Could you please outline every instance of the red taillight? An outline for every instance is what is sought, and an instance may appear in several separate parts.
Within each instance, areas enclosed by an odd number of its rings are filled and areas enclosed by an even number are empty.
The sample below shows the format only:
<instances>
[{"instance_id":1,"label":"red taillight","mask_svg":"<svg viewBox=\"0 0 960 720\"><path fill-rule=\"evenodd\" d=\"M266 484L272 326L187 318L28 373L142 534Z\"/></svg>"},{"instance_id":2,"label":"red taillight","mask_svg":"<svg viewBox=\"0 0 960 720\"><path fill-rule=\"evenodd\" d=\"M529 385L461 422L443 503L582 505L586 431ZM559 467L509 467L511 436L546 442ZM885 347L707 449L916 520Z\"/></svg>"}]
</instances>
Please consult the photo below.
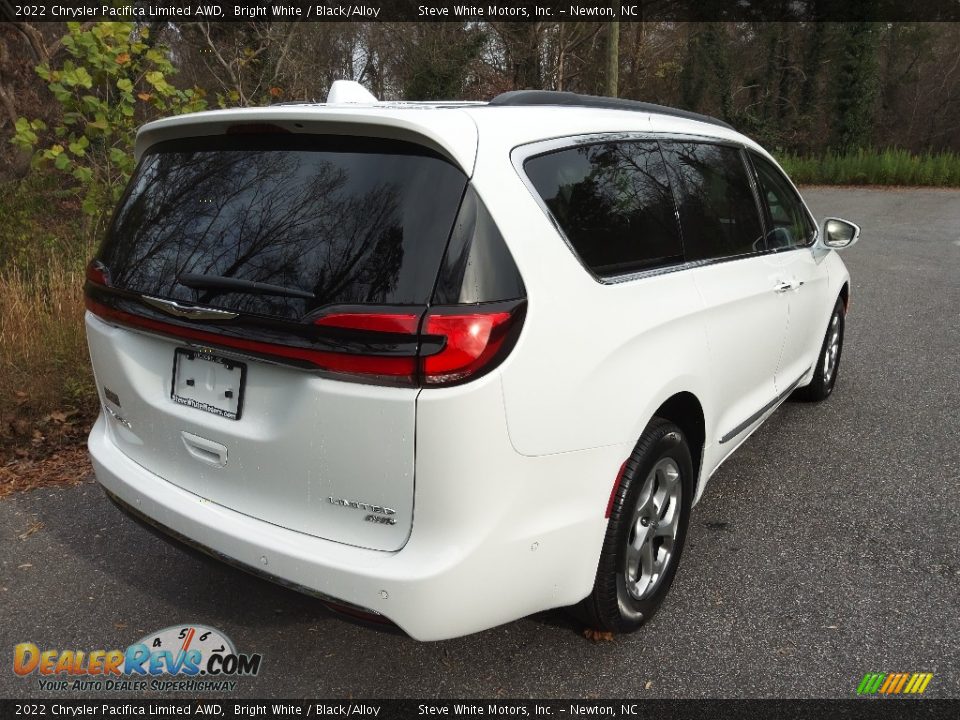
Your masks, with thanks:
<instances>
[{"instance_id":1,"label":"red taillight","mask_svg":"<svg viewBox=\"0 0 960 720\"><path fill-rule=\"evenodd\" d=\"M378 376L387 384L447 385L464 381L492 368L505 354L519 329L524 307L522 300L492 304L487 311L479 311L479 306L470 306L472 313L453 306L429 310L420 330L422 308L414 313L403 307L396 312L349 310L331 312L311 322L319 329L354 331L346 334L324 333L314 339L315 347L303 347L304 341L310 342L300 330L291 346L275 340L276 335L255 339L157 319L107 305L97 299L99 292L86 297L86 308L103 319L206 344L285 359L334 373L355 376L365 376L375 383ZM91 263L87 271L88 280L95 285L109 285L109 273Z\"/></svg>"},{"instance_id":2,"label":"red taillight","mask_svg":"<svg viewBox=\"0 0 960 720\"><path fill-rule=\"evenodd\" d=\"M423 333L428 336L437 336L443 339L443 348L436 354L424 357L422 361L423 381L428 384L438 384L456 382L474 374L484 367L497 354L507 335L511 312L500 311L496 312L461 314L431 314L427 316Z\"/></svg>"},{"instance_id":3,"label":"red taillight","mask_svg":"<svg viewBox=\"0 0 960 720\"><path fill-rule=\"evenodd\" d=\"M104 286L110 286L110 281L109 272L104 264L96 260L91 260L86 267L86 280L94 284Z\"/></svg>"},{"instance_id":4,"label":"red taillight","mask_svg":"<svg viewBox=\"0 0 960 720\"><path fill-rule=\"evenodd\" d=\"M367 331L407 334L416 334L420 318L418 314L362 313L336 313L323 316L313 323L318 326Z\"/></svg>"},{"instance_id":5,"label":"red taillight","mask_svg":"<svg viewBox=\"0 0 960 720\"><path fill-rule=\"evenodd\" d=\"M371 375L413 379L416 371L416 358L412 356L386 356L333 352L240 338L155 320L104 305L87 296L86 308L101 318L181 338L198 341L203 343L303 362L327 371L361 375Z\"/></svg>"}]
</instances>

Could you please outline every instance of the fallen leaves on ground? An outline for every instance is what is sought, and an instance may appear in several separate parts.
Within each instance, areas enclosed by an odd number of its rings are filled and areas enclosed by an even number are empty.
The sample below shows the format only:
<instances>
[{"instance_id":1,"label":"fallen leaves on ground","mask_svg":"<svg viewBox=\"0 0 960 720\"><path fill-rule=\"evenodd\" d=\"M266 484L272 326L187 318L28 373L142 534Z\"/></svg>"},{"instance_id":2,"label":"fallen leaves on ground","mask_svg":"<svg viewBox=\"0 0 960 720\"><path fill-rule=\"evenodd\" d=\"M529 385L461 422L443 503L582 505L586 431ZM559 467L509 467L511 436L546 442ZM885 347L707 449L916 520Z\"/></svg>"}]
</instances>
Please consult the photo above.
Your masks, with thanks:
<instances>
[{"instance_id":1,"label":"fallen leaves on ground","mask_svg":"<svg viewBox=\"0 0 960 720\"><path fill-rule=\"evenodd\" d=\"M86 445L78 445L70 447L62 447L50 455L37 457L15 457L4 464L0 466L0 499L13 493L45 487L81 484L91 478L92 470Z\"/></svg>"},{"instance_id":2,"label":"fallen leaves on ground","mask_svg":"<svg viewBox=\"0 0 960 720\"><path fill-rule=\"evenodd\" d=\"M583 632L584 637L594 642L614 642L615 637L613 632L596 630L591 628L586 628Z\"/></svg>"},{"instance_id":3,"label":"fallen leaves on ground","mask_svg":"<svg viewBox=\"0 0 960 720\"><path fill-rule=\"evenodd\" d=\"M47 421L59 424L63 424L68 422L68 420L74 416L79 414L79 410L72 410L65 412L60 410L52 412L43 419Z\"/></svg>"}]
</instances>

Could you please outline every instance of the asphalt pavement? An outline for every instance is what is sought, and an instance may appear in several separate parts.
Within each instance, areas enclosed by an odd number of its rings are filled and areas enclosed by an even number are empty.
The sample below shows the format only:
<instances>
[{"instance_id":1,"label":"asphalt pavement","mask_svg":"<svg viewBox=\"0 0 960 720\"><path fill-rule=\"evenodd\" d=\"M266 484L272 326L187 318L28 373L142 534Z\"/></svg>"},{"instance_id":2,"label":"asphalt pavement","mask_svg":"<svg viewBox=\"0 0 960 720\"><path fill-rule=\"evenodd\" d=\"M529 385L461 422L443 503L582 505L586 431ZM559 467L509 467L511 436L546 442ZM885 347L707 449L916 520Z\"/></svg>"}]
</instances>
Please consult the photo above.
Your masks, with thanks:
<instances>
[{"instance_id":1,"label":"asphalt pavement","mask_svg":"<svg viewBox=\"0 0 960 720\"><path fill-rule=\"evenodd\" d=\"M928 697L960 697L960 221L960 191L815 188L804 193L815 214L846 217L863 225L862 240L844 255L854 280L839 382L832 399L821 405L787 403L718 471L694 513L681 567L666 605L640 633L592 644L562 611L548 612L464 638L429 644L335 617L313 599L169 546L121 515L93 483L12 496L0 501L0 697L84 699L75 692L40 692L35 675L23 679L12 672L12 646L28 640L45 649L121 649L153 630L193 621L225 632L242 652L263 653L263 667L258 677L242 679L230 697L730 697L851 697L866 672L932 672ZM39 522L39 531L18 537Z\"/></svg>"}]
</instances>

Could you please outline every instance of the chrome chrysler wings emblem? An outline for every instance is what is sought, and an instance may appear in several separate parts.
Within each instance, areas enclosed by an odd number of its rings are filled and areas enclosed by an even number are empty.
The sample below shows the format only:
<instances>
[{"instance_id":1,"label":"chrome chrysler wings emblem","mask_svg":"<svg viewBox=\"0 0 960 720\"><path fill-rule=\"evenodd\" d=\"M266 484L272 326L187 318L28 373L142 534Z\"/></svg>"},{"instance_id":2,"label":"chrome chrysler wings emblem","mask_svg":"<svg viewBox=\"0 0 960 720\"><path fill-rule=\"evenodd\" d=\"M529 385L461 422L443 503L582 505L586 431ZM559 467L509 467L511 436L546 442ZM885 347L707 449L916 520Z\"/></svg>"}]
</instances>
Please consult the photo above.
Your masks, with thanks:
<instances>
[{"instance_id":1,"label":"chrome chrysler wings emblem","mask_svg":"<svg viewBox=\"0 0 960 720\"><path fill-rule=\"evenodd\" d=\"M143 296L140 300L172 316L195 320L229 320L237 317L239 313L215 309L181 305L175 301Z\"/></svg>"}]
</instances>

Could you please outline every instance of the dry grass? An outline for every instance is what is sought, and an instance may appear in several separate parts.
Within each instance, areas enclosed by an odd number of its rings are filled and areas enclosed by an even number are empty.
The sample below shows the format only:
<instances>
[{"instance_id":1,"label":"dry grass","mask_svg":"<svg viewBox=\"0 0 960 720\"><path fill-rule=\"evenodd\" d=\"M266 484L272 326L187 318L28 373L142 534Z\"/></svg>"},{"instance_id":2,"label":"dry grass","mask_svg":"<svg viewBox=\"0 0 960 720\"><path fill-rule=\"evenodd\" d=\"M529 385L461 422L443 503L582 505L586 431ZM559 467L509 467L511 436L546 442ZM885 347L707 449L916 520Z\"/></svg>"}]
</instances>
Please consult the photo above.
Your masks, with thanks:
<instances>
[{"instance_id":1,"label":"dry grass","mask_svg":"<svg viewBox=\"0 0 960 720\"><path fill-rule=\"evenodd\" d=\"M12 492L49 485L78 483L91 475L85 441L97 404L83 328L82 267L92 251L93 233L85 227L75 192L53 173L33 172L23 179L0 182L0 498Z\"/></svg>"},{"instance_id":2,"label":"dry grass","mask_svg":"<svg viewBox=\"0 0 960 720\"><path fill-rule=\"evenodd\" d=\"M13 456L20 458L39 457L76 444L88 423L96 404L94 388L83 328L82 272L52 258L47 264L28 273L15 267L8 267L0 271L0 466L6 465Z\"/></svg>"}]
</instances>

